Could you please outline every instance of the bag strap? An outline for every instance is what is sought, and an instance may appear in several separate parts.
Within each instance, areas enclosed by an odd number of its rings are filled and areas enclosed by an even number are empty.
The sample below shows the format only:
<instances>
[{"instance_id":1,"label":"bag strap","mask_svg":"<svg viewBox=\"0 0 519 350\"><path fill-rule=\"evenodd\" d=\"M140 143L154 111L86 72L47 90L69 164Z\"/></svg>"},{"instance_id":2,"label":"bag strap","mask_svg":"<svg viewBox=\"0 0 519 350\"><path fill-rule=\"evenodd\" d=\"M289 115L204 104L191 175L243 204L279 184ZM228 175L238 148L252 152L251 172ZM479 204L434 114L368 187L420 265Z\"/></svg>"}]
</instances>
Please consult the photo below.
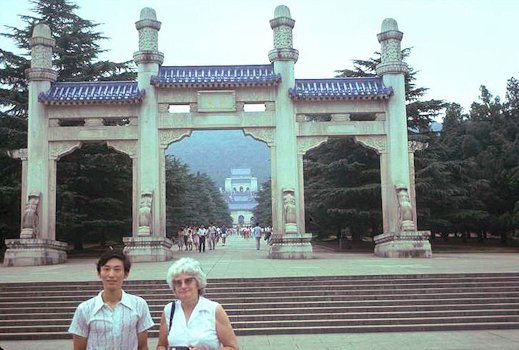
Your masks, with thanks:
<instances>
[{"instance_id":1,"label":"bag strap","mask_svg":"<svg viewBox=\"0 0 519 350\"><path fill-rule=\"evenodd\" d=\"M175 310L176 304L176 300L173 300L171 310L169 320L169 322L168 335L170 331L172 326L172 322Z\"/></svg>"}]
</instances>

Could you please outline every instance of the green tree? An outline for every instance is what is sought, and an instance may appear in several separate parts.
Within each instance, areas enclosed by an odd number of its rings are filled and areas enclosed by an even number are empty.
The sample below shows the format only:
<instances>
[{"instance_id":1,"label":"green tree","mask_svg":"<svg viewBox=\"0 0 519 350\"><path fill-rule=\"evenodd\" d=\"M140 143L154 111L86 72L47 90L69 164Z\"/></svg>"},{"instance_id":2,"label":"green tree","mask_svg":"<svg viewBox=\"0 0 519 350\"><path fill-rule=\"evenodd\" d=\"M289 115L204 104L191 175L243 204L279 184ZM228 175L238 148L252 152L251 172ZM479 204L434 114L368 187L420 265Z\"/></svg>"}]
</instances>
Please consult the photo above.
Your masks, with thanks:
<instances>
[{"instance_id":1,"label":"green tree","mask_svg":"<svg viewBox=\"0 0 519 350\"><path fill-rule=\"evenodd\" d=\"M223 225L230 226L232 223L228 206L214 182L205 174L190 174L188 166L177 159L173 156L166 157L166 190L167 224L166 231L168 237L173 237L180 227L191 225L207 225L212 222L217 225Z\"/></svg>"},{"instance_id":2,"label":"green tree","mask_svg":"<svg viewBox=\"0 0 519 350\"><path fill-rule=\"evenodd\" d=\"M512 218L518 197L515 181L519 164L518 146L519 126L518 112L515 97L518 93L516 80L512 78L508 81L507 92L507 101L503 104L498 97L494 97L485 86L481 87L480 101L472 103L463 146L464 155L471 163L470 173L472 180L480 185L471 197L471 201L480 204L480 213L476 220L479 224L476 231L482 241L488 232L501 236L502 241L506 243L506 233L513 229L511 218Z\"/></svg>"},{"instance_id":3,"label":"green tree","mask_svg":"<svg viewBox=\"0 0 519 350\"><path fill-rule=\"evenodd\" d=\"M362 234L372 233L372 235L382 233L381 222L380 171L378 156L372 151L354 144L351 139L344 140L336 139L329 141L318 148L308 152L304 160L305 174L305 209L308 230L315 232L321 236L326 237L331 234L339 234L341 229L349 227L354 240L359 240Z\"/></svg>"},{"instance_id":4,"label":"green tree","mask_svg":"<svg viewBox=\"0 0 519 350\"><path fill-rule=\"evenodd\" d=\"M69 155L63 157L58 163L57 185L60 190L57 199L58 216L57 227L57 239L72 242L77 250L81 250L84 241L104 245L109 241L116 244L122 242L122 237L131 235L132 227L132 169L131 160L128 156L109 149L105 145L94 144L86 145Z\"/></svg>"},{"instance_id":5,"label":"green tree","mask_svg":"<svg viewBox=\"0 0 519 350\"><path fill-rule=\"evenodd\" d=\"M307 153L304 160L305 170L305 208L309 229L320 233L324 236L339 232L341 228L349 227L354 239L359 239L361 235L373 235L382 233L382 224L380 185L380 170L379 157L372 151L368 150L348 139L331 140L331 141ZM409 73L405 75L406 107L411 139L427 142L435 135L430 134L430 124L441 112L445 105L443 101L433 99L427 100L423 99L428 89L416 85L417 71L409 66ZM375 52L375 57L364 60L353 60L353 69L337 70L338 77L367 77L376 75L376 67L380 62L380 54ZM428 178L428 183L421 184L417 180L417 188L429 189L434 181ZM437 164L435 170L428 175L438 175L445 169ZM410 55L411 49L403 49L402 54L404 60ZM424 210L419 214L426 215L431 211ZM415 156L419 163L421 152ZM416 132L425 133L424 137ZM418 166L417 173L421 170Z\"/></svg>"},{"instance_id":6,"label":"green tree","mask_svg":"<svg viewBox=\"0 0 519 350\"><path fill-rule=\"evenodd\" d=\"M430 131L430 124L443 110L445 106L444 101L434 99L422 100L429 88L415 86L418 72L413 67L409 66L408 72L405 76L406 108L406 112L408 120L408 127L421 132L426 132ZM381 61L380 53L375 51L375 56L367 60L353 59L353 69L336 70L337 77L368 77L376 75L376 67ZM411 48L406 48L402 50L402 57L404 61L411 55Z\"/></svg>"},{"instance_id":7,"label":"green tree","mask_svg":"<svg viewBox=\"0 0 519 350\"><path fill-rule=\"evenodd\" d=\"M15 27L7 27L7 31L2 36L12 39L18 49L16 53L0 48L0 173L2 180L0 188L0 210L2 214L1 235L7 238L14 238L19 236L19 205L11 205L20 201L21 162L7 158L5 154L9 150L26 147L27 131L28 87L25 78L25 69L30 68L30 52L29 39L35 24L41 22L48 24L56 41L52 66L59 72L58 81L124 80L135 77L135 69L130 62L117 63L99 60L97 56L104 51L100 49L99 42L105 38L96 30L97 24L79 17L76 13L78 6L69 0L33 0L32 15L19 15L24 25ZM71 201L71 192L58 188L58 203L66 203ZM63 208L58 208L59 220L68 220L70 226L71 218L76 216ZM58 226L65 225L58 220ZM69 181L57 179L64 183ZM63 172L61 176L68 176ZM64 196L63 201L59 197Z\"/></svg>"},{"instance_id":8,"label":"green tree","mask_svg":"<svg viewBox=\"0 0 519 350\"><path fill-rule=\"evenodd\" d=\"M272 205L271 182L270 178L261 185L259 190L256 195L256 199L257 203L258 203L253 212L254 217L255 217L257 222L259 222L261 226L272 226Z\"/></svg>"}]
</instances>

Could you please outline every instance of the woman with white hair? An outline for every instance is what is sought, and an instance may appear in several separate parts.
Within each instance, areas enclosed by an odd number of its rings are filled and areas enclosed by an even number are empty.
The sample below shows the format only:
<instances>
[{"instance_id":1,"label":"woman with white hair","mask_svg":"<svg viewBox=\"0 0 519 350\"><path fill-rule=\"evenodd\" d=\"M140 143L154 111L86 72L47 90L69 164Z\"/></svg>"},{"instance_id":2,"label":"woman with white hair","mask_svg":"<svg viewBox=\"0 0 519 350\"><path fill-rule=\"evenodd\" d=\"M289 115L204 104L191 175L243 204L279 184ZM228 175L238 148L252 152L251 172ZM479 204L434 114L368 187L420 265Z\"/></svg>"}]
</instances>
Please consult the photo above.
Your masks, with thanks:
<instances>
[{"instance_id":1,"label":"woman with white hair","mask_svg":"<svg viewBox=\"0 0 519 350\"><path fill-rule=\"evenodd\" d=\"M187 257L178 260L172 264L167 273L166 281L178 299L166 305L161 318L160 329L157 350L218 350L222 349L239 350L238 342L228 316L221 305L204 297L205 288L207 283L205 274L202 270L199 262L191 258Z\"/></svg>"}]
</instances>

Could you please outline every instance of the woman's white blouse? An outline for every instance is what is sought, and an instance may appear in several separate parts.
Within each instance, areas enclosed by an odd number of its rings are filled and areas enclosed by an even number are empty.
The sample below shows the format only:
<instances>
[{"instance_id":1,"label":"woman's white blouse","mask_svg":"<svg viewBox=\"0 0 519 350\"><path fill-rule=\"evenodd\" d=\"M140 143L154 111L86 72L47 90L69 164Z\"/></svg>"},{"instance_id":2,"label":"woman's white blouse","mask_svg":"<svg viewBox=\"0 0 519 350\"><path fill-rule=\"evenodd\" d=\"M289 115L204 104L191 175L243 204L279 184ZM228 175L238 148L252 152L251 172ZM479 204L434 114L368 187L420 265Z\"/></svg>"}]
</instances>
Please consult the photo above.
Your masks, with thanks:
<instances>
[{"instance_id":1,"label":"woman's white blouse","mask_svg":"<svg viewBox=\"0 0 519 350\"><path fill-rule=\"evenodd\" d=\"M173 319L173 324L168 335L168 342L169 346L190 346L203 345L211 349L220 349L220 342L217 336L216 329L216 308L218 303L200 296L198 302L193 311L187 323L181 304L181 300L176 300L175 312ZM172 303L168 303L164 309L164 313L168 329Z\"/></svg>"}]
</instances>

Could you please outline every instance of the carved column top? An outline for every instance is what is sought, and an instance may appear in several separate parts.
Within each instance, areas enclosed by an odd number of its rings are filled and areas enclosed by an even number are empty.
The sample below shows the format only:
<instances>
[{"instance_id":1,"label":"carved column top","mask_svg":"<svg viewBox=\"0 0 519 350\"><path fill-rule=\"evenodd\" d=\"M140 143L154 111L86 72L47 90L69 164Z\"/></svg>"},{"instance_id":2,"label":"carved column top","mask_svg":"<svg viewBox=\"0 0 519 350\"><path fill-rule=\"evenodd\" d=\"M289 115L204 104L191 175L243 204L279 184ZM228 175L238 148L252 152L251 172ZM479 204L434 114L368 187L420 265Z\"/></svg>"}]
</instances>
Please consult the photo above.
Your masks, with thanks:
<instances>
[{"instance_id":1,"label":"carved column top","mask_svg":"<svg viewBox=\"0 0 519 350\"><path fill-rule=\"evenodd\" d=\"M50 27L43 23L39 23L34 27L32 36L29 40L31 48L31 67L27 69L25 73L28 81L56 81L57 77L57 73L52 68L52 51L56 41L52 37Z\"/></svg>"},{"instance_id":2,"label":"carved column top","mask_svg":"<svg viewBox=\"0 0 519 350\"><path fill-rule=\"evenodd\" d=\"M377 65L376 70L377 75L383 75L389 73L407 73L408 69L407 64L403 63L401 49L401 41L403 37L403 33L399 31L397 22L392 18L386 18L382 23L381 30L383 31L376 36L381 45L381 63Z\"/></svg>"},{"instance_id":3,"label":"carved column top","mask_svg":"<svg viewBox=\"0 0 519 350\"><path fill-rule=\"evenodd\" d=\"M21 148L23 149L19 149L8 151L8 154L11 158L16 159L21 159L22 161L26 161L28 158L28 152L27 148Z\"/></svg>"},{"instance_id":4,"label":"carved column top","mask_svg":"<svg viewBox=\"0 0 519 350\"><path fill-rule=\"evenodd\" d=\"M293 48L293 37L292 30L295 24L295 20L292 19L289 8L285 5L281 5L276 7L274 15L276 17L270 21L270 25L273 30L274 38L274 49L269 51L268 55L270 62L279 61L291 61L296 62L298 58L299 52Z\"/></svg>"},{"instance_id":5,"label":"carved column top","mask_svg":"<svg viewBox=\"0 0 519 350\"><path fill-rule=\"evenodd\" d=\"M136 64L147 63L153 63L162 64L164 57L163 53L158 51L158 32L161 27L161 22L157 20L156 12L153 8L146 7L141 10L140 16L140 20L135 23L137 29L139 33L139 51L134 53L134 60Z\"/></svg>"},{"instance_id":6,"label":"carved column top","mask_svg":"<svg viewBox=\"0 0 519 350\"><path fill-rule=\"evenodd\" d=\"M428 148L428 143L424 142L416 141L408 141L408 145L409 151L410 152L414 153L416 151L420 151L425 149Z\"/></svg>"}]
</instances>

